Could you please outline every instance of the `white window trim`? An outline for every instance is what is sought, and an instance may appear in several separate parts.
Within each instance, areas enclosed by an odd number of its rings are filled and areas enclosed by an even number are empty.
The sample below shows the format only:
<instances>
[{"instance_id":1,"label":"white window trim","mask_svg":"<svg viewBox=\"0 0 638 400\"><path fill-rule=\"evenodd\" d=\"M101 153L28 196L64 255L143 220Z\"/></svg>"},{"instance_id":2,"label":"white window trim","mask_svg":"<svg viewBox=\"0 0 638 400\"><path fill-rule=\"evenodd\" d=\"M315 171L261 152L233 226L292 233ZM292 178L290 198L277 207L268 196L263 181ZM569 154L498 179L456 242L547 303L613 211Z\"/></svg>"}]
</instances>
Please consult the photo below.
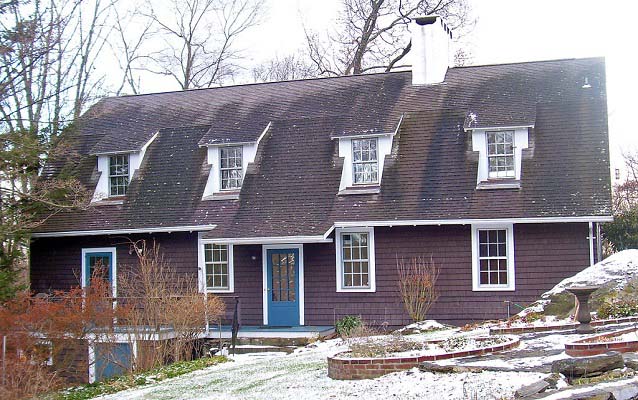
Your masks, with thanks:
<instances>
[{"instance_id":1,"label":"white window trim","mask_svg":"<svg viewBox=\"0 0 638 400\"><path fill-rule=\"evenodd\" d=\"M488 130L485 132L486 138L485 142L486 146L487 165L488 171L488 180L511 179L516 179L516 167L517 163L516 150L516 130ZM510 155L504 154L498 154L490 155L489 148L489 138L488 140L490 134L495 134L498 133L511 133L512 141L512 170L504 171L512 175L503 177L495 176L489 176L494 173L490 171L490 167L489 163L491 157L505 157Z\"/></svg>"},{"instance_id":2,"label":"white window trim","mask_svg":"<svg viewBox=\"0 0 638 400\"><path fill-rule=\"evenodd\" d=\"M220 192L232 192L236 191L241 190L245 176L244 165L244 146L240 144L236 145L232 145L224 146L219 147L219 163L218 167L219 171L219 178L220 186L219 188ZM222 150L230 148L239 148L239 151L242 163L242 166L238 168L237 167L231 168L222 168ZM222 184L223 180L223 171L231 171L234 170L240 170L241 174L241 184L236 187L232 187L224 189Z\"/></svg>"},{"instance_id":3,"label":"white window trim","mask_svg":"<svg viewBox=\"0 0 638 400\"><path fill-rule=\"evenodd\" d=\"M299 271L298 275L299 283L298 297L299 301L299 321L300 326L305 326L305 292L304 263L303 244L278 244L276 245L262 245L262 298L263 324L268 325L268 275L267 250L291 249L297 249L299 253Z\"/></svg>"},{"instance_id":4,"label":"white window trim","mask_svg":"<svg viewBox=\"0 0 638 400\"><path fill-rule=\"evenodd\" d=\"M367 137L365 138L352 138L351 141L352 161L351 170L352 178L351 178L353 186L364 186L368 185L373 186L378 186L380 182L379 177L380 174L379 171L380 164L379 159L379 137ZM372 161L358 161L358 162L354 160L354 141L374 141L375 143L376 160ZM365 182L355 182L355 164L372 164L374 163L377 167L377 178L375 181Z\"/></svg>"},{"instance_id":5,"label":"white window trim","mask_svg":"<svg viewBox=\"0 0 638 400\"><path fill-rule=\"evenodd\" d=\"M504 127L502 128L479 128L470 130L472 137L472 150L479 153L479 158L477 174L477 186L483 182L508 180L521 181L522 171L522 151L529 147L529 127ZM487 132L511 131L514 130L514 164L515 172L513 178L489 178L488 152L487 149Z\"/></svg>"},{"instance_id":6,"label":"white window trim","mask_svg":"<svg viewBox=\"0 0 638 400\"><path fill-rule=\"evenodd\" d=\"M385 160L387 156L391 154L393 143L394 134L386 133L387 134L366 135L362 135L342 137L337 138L339 142L338 147L339 157L343 158L343 164L341 178L339 188L339 192L351 187L364 185L362 186L380 187L382 180ZM377 157L378 171L376 183L358 184L353 184L353 158L352 139L362 139L364 138L377 138Z\"/></svg>"},{"instance_id":7,"label":"white window trim","mask_svg":"<svg viewBox=\"0 0 638 400\"><path fill-rule=\"evenodd\" d=\"M131 163L131 155L128 153L123 153L121 154L112 154L107 157L108 168L107 170L108 180L107 178L108 188L108 197L119 197L126 196L128 192L128 187L132 178ZM127 175L111 175L111 161L110 163L112 157L126 157L127 167ZM126 186L125 190L126 194L112 194L111 191L112 186L111 183L112 178L116 178L118 177L127 177L128 180Z\"/></svg>"},{"instance_id":8,"label":"white window trim","mask_svg":"<svg viewBox=\"0 0 638 400\"><path fill-rule=\"evenodd\" d=\"M234 293L234 253L233 244L211 240L202 239L202 234L201 231L198 235L198 276L200 293ZM208 288L206 284L206 275L205 252L204 253L205 244L228 245L228 289L214 288Z\"/></svg>"},{"instance_id":9,"label":"white window trim","mask_svg":"<svg viewBox=\"0 0 638 400\"><path fill-rule=\"evenodd\" d=\"M117 262L116 247L106 247L102 248L82 248L81 253L82 258L81 263L81 287L85 289L87 280L86 271L86 257L87 253L105 253L110 252L111 254L112 269L111 286L113 297L117 299Z\"/></svg>"},{"instance_id":10,"label":"white window trim","mask_svg":"<svg viewBox=\"0 0 638 400\"><path fill-rule=\"evenodd\" d=\"M339 228L335 229L335 242L336 264L336 292L341 293L369 293L376 292L375 256L375 252L374 227L352 227L350 228ZM368 235L369 276L370 288L343 288L343 274L342 251L342 233L367 233Z\"/></svg>"},{"instance_id":11,"label":"white window trim","mask_svg":"<svg viewBox=\"0 0 638 400\"><path fill-rule=\"evenodd\" d=\"M476 224L472 225L471 237L472 247L472 291L515 291L515 265L514 224L509 224ZM478 231L487 229L494 230L506 230L507 244L507 261L508 285L480 285L479 281L480 275L479 271L480 267L479 258L479 236Z\"/></svg>"}]
</instances>

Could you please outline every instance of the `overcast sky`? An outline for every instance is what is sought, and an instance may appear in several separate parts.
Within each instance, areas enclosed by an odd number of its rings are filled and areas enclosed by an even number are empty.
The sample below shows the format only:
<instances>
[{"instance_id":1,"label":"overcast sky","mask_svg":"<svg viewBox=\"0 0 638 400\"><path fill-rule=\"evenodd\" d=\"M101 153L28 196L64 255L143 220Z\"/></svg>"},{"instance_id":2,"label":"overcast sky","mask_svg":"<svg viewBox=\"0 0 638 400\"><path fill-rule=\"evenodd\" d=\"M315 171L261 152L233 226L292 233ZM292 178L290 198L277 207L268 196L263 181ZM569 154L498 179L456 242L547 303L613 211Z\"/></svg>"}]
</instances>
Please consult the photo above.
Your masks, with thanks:
<instances>
[{"instance_id":1,"label":"overcast sky","mask_svg":"<svg viewBox=\"0 0 638 400\"><path fill-rule=\"evenodd\" d=\"M637 2L629 0L471 0L474 15L478 20L472 33L462 39L462 45L471 51L473 57L471 65L581 57L602 56L606 57L608 93L608 107L612 160L612 169L620 163L621 150L638 149L638 135L633 123L638 89L636 42L638 38ZM314 29L326 29L337 15L339 0L272 0L264 17L264 22L244 39L246 55L251 64L272 58L275 54L286 55L304 46L302 22Z\"/></svg>"}]
</instances>

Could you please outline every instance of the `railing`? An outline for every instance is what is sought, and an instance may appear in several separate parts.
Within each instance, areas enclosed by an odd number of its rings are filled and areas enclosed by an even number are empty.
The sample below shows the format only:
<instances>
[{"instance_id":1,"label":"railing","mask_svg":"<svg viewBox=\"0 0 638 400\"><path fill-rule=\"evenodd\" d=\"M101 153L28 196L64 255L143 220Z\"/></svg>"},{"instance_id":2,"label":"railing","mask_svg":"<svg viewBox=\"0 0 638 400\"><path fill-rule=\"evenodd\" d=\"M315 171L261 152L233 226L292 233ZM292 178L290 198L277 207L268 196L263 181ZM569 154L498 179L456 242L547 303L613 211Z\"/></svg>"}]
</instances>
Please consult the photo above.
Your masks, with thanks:
<instances>
[{"instance_id":1,"label":"railing","mask_svg":"<svg viewBox=\"0 0 638 400\"><path fill-rule=\"evenodd\" d=\"M93 298L92 300L104 301L104 304L111 304L114 310L120 305L143 310L150 306L155 306L154 302L161 300L169 300L173 299L177 300L187 298L207 298L209 294L197 294L195 295L178 295L156 296L128 296L106 297ZM218 319L220 323L222 319L230 320L233 334L235 338L240 325L239 302L239 296L214 295L223 301L227 308L225 314ZM84 309L84 298L79 296L55 296L39 293L31 299L35 300L44 301L55 303L59 303L68 300L82 299ZM205 311L205 328L208 330L211 323L210 317L207 311ZM129 325L125 317L124 320L120 320L117 325L125 326ZM159 331L162 327L159 322L154 328ZM229 307L232 311L232 317L227 318Z\"/></svg>"},{"instance_id":2,"label":"railing","mask_svg":"<svg viewBox=\"0 0 638 400\"><path fill-rule=\"evenodd\" d=\"M216 296L222 299L229 299L233 300L233 314L231 326L231 344L232 354L235 355L235 350L238 332L240 326L239 311L239 307L240 301L239 296L226 296L220 295L222 296ZM221 333L221 326L220 328L220 335Z\"/></svg>"}]
</instances>

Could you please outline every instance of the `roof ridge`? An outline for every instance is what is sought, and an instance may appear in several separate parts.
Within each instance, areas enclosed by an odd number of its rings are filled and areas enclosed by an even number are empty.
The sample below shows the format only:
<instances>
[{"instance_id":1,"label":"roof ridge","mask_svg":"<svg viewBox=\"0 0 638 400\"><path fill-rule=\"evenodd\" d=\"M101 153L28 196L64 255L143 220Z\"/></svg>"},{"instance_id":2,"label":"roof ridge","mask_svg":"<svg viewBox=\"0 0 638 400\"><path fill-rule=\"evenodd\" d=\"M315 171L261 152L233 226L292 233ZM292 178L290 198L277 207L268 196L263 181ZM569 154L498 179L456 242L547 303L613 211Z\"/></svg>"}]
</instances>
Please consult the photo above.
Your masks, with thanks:
<instances>
[{"instance_id":1,"label":"roof ridge","mask_svg":"<svg viewBox=\"0 0 638 400\"><path fill-rule=\"evenodd\" d=\"M458 66L452 67L452 69L461 69L482 67L503 66L512 65L529 64L548 63L555 62L578 61L594 60L598 59L603 60L606 58L603 56L594 56L592 57L585 57L579 58L579 57L539 60L521 61L501 63L481 64L476 65Z\"/></svg>"},{"instance_id":2,"label":"roof ridge","mask_svg":"<svg viewBox=\"0 0 638 400\"><path fill-rule=\"evenodd\" d=\"M278 84L283 83L315 81L332 79L365 78L373 76L396 74L410 73L412 70L403 70L399 71L392 71L376 73L352 75L332 76L308 78L293 79L287 80L263 82L257 82L234 84L226 86L222 86L202 88L193 88L177 90L170 90L157 92L134 94L127 94L116 96L107 96L101 99L103 100L116 99L128 97L137 97L154 95L191 92L240 87Z\"/></svg>"}]
</instances>

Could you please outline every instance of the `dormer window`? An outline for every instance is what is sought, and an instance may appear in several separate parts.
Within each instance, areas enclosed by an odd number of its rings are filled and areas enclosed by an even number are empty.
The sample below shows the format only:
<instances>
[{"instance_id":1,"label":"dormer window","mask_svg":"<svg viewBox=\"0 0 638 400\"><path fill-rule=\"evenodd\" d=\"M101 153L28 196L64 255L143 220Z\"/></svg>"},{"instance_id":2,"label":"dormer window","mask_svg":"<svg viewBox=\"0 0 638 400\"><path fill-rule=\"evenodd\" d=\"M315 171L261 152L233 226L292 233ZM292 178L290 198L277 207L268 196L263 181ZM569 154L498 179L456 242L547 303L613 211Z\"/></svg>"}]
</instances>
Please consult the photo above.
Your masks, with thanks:
<instances>
[{"instance_id":1,"label":"dormer window","mask_svg":"<svg viewBox=\"0 0 638 400\"><path fill-rule=\"evenodd\" d=\"M220 162L221 184L221 190L233 190L240 189L242 184L243 174L242 151L242 146L235 146L231 147L220 147Z\"/></svg>"},{"instance_id":2,"label":"dormer window","mask_svg":"<svg viewBox=\"0 0 638 400\"><path fill-rule=\"evenodd\" d=\"M353 184L378 184L379 180L378 173L379 169L378 160L378 138L366 138L364 139L352 139L352 145L353 159L352 163L353 169Z\"/></svg>"},{"instance_id":3,"label":"dormer window","mask_svg":"<svg viewBox=\"0 0 638 400\"><path fill-rule=\"evenodd\" d=\"M109 157L109 197L121 196L125 196L129 182L129 154L123 154L121 155L114 155Z\"/></svg>"},{"instance_id":4,"label":"dormer window","mask_svg":"<svg viewBox=\"0 0 638 400\"><path fill-rule=\"evenodd\" d=\"M514 131L489 131L486 133L487 137L488 175L489 179L511 178L515 178L514 147Z\"/></svg>"},{"instance_id":5,"label":"dormer window","mask_svg":"<svg viewBox=\"0 0 638 400\"><path fill-rule=\"evenodd\" d=\"M519 189L521 185L523 151L529 147L529 140L530 130L534 126L527 126L498 127L474 128L466 128L471 134L471 140L472 150L478 153L477 189Z\"/></svg>"}]
</instances>

